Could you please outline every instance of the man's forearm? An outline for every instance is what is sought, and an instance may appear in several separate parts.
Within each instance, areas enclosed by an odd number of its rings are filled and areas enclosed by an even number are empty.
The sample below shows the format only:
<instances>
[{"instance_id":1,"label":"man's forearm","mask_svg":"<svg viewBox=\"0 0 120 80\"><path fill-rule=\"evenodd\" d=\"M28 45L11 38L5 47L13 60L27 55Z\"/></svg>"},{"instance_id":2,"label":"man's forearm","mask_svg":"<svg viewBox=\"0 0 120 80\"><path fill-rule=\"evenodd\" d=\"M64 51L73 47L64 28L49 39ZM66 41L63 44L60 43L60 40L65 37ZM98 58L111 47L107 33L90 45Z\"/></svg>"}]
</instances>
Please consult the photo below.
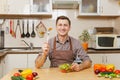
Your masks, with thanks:
<instances>
[{"instance_id":1,"label":"man's forearm","mask_svg":"<svg viewBox=\"0 0 120 80\"><path fill-rule=\"evenodd\" d=\"M87 60L82 63L80 65L81 70L91 67L92 63L90 60Z\"/></svg>"},{"instance_id":2,"label":"man's forearm","mask_svg":"<svg viewBox=\"0 0 120 80\"><path fill-rule=\"evenodd\" d=\"M47 56L45 54L44 56L44 52L42 55L38 56L35 62L36 69L37 68L38 68L42 67L45 61Z\"/></svg>"}]
</instances>

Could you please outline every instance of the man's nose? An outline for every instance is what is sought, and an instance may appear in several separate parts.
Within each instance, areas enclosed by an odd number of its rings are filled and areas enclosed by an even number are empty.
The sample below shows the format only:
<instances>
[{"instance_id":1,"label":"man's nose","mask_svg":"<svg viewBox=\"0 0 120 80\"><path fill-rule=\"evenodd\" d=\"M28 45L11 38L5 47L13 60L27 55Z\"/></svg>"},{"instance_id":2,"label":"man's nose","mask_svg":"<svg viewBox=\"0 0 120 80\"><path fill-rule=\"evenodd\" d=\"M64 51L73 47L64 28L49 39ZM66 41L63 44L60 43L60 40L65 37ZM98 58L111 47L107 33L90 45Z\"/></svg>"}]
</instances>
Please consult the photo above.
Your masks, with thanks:
<instances>
[{"instance_id":1,"label":"man's nose","mask_svg":"<svg viewBox=\"0 0 120 80\"><path fill-rule=\"evenodd\" d=\"M66 27L63 25L62 24L61 29L64 29Z\"/></svg>"}]
</instances>

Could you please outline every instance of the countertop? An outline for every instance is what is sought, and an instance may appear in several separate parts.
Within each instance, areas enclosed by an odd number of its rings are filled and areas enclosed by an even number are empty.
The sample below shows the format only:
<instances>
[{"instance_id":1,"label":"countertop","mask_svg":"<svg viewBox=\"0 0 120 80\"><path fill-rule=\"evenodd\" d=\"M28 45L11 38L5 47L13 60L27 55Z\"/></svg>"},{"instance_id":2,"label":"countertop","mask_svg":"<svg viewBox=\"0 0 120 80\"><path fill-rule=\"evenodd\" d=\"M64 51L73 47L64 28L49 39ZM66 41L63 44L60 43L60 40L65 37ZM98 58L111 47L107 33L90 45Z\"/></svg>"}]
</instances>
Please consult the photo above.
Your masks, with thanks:
<instances>
[{"instance_id":1,"label":"countertop","mask_svg":"<svg viewBox=\"0 0 120 80\"><path fill-rule=\"evenodd\" d=\"M38 73L39 78L35 80L110 80L112 79L101 77L97 77L94 73L92 68L86 69L82 71L76 72L63 73L61 72L60 71L58 68L49 68L45 69L31 69L34 71ZM12 80L10 78L16 71L17 73L19 69L14 69L11 71L2 78L1 80ZM114 78L111 80L120 80L120 78Z\"/></svg>"},{"instance_id":2,"label":"countertop","mask_svg":"<svg viewBox=\"0 0 120 80\"><path fill-rule=\"evenodd\" d=\"M4 56L6 53L4 52L0 52L0 57Z\"/></svg>"},{"instance_id":3,"label":"countertop","mask_svg":"<svg viewBox=\"0 0 120 80\"><path fill-rule=\"evenodd\" d=\"M42 52L42 49L34 49L30 50L29 48L29 50L23 49L2 49L4 50L0 50L0 57L4 56L6 54L37 54ZM100 50L94 49L88 49L87 53L90 54L101 54L99 53L109 54L118 53L119 54L120 53L120 49L108 49L110 50L104 49Z\"/></svg>"},{"instance_id":4,"label":"countertop","mask_svg":"<svg viewBox=\"0 0 120 80\"><path fill-rule=\"evenodd\" d=\"M4 50L0 50L0 57L1 57L7 54L37 54L42 52L42 50L40 49L34 49L30 50L29 48L29 50L23 49L2 49Z\"/></svg>"},{"instance_id":5,"label":"countertop","mask_svg":"<svg viewBox=\"0 0 120 80\"><path fill-rule=\"evenodd\" d=\"M4 56L5 54L6 56L7 50L8 49L4 49L0 50L0 57Z\"/></svg>"},{"instance_id":6,"label":"countertop","mask_svg":"<svg viewBox=\"0 0 120 80\"><path fill-rule=\"evenodd\" d=\"M102 53L107 54L112 53L110 54L115 53L120 53L120 49L88 49L87 53L90 54L95 54L96 53L97 54Z\"/></svg>"}]
</instances>

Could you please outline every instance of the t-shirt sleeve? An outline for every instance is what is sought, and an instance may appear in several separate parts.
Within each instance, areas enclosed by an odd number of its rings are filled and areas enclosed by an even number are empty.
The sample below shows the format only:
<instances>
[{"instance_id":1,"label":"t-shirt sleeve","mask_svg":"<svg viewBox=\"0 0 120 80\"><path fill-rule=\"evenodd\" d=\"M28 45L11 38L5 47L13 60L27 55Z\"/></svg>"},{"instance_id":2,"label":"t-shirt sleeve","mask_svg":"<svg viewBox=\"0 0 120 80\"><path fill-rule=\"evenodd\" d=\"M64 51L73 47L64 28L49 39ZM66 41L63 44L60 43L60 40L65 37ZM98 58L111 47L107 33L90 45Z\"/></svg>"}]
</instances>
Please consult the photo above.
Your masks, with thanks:
<instances>
[{"instance_id":1,"label":"t-shirt sleeve","mask_svg":"<svg viewBox=\"0 0 120 80\"><path fill-rule=\"evenodd\" d=\"M88 56L86 52L81 45L81 43L79 41L76 45L76 51L75 49L76 56L77 54L79 58L83 61L90 60L91 61L90 57Z\"/></svg>"}]
</instances>

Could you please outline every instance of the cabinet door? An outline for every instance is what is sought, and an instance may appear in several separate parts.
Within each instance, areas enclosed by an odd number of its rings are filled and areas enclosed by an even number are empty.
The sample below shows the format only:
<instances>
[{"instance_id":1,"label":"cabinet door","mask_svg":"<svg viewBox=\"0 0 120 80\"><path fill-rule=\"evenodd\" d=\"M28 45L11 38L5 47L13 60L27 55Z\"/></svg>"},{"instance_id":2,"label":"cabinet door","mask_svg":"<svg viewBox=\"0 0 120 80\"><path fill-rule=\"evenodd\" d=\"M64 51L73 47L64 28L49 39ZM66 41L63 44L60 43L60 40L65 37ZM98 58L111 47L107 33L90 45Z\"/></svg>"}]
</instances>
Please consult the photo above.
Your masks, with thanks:
<instances>
[{"instance_id":1,"label":"cabinet door","mask_svg":"<svg viewBox=\"0 0 120 80\"><path fill-rule=\"evenodd\" d=\"M28 54L28 68L35 68L35 59L36 59L38 54Z\"/></svg>"},{"instance_id":2,"label":"cabinet door","mask_svg":"<svg viewBox=\"0 0 120 80\"><path fill-rule=\"evenodd\" d=\"M28 68L35 68L35 59L37 58L38 54L33 54L35 53L31 54L28 54ZM49 68L50 64L49 60L47 59L42 68Z\"/></svg>"},{"instance_id":3,"label":"cabinet door","mask_svg":"<svg viewBox=\"0 0 120 80\"><path fill-rule=\"evenodd\" d=\"M6 14L7 12L7 0L1 0L0 3L0 14Z\"/></svg>"},{"instance_id":4,"label":"cabinet door","mask_svg":"<svg viewBox=\"0 0 120 80\"><path fill-rule=\"evenodd\" d=\"M15 68L27 68L27 54L7 54L5 57L5 63L4 70L4 74L8 73L10 71Z\"/></svg>"},{"instance_id":5,"label":"cabinet door","mask_svg":"<svg viewBox=\"0 0 120 80\"><path fill-rule=\"evenodd\" d=\"M120 15L120 9L119 0L100 0L100 7L101 5L100 10L100 14L103 15L112 15L110 16L114 15L112 16L116 15Z\"/></svg>"},{"instance_id":6,"label":"cabinet door","mask_svg":"<svg viewBox=\"0 0 120 80\"><path fill-rule=\"evenodd\" d=\"M104 63L104 58L103 54L88 54L92 61L93 66L95 64L99 64L100 62L100 64Z\"/></svg>"},{"instance_id":7,"label":"cabinet door","mask_svg":"<svg viewBox=\"0 0 120 80\"><path fill-rule=\"evenodd\" d=\"M81 0L79 7L79 15L98 15L99 9L99 0Z\"/></svg>"},{"instance_id":8,"label":"cabinet door","mask_svg":"<svg viewBox=\"0 0 120 80\"><path fill-rule=\"evenodd\" d=\"M0 78L4 76L4 56L3 56L1 57L0 58Z\"/></svg>"},{"instance_id":9,"label":"cabinet door","mask_svg":"<svg viewBox=\"0 0 120 80\"><path fill-rule=\"evenodd\" d=\"M52 0L30 0L31 6L31 14L45 14L53 12L52 11Z\"/></svg>"},{"instance_id":10,"label":"cabinet door","mask_svg":"<svg viewBox=\"0 0 120 80\"><path fill-rule=\"evenodd\" d=\"M110 54L106 54L107 58L107 64L114 64L116 67L116 69L120 69L120 60L119 62L120 58L120 54L114 53Z\"/></svg>"},{"instance_id":11,"label":"cabinet door","mask_svg":"<svg viewBox=\"0 0 120 80\"><path fill-rule=\"evenodd\" d=\"M3 74L2 72L2 68L3 64L2 66L2 60L0 56L0 78L1 78Z\"/></svg>"},{"instance_id":12,"label":"cabinet door","mask_svg":"<svg viewBox=\"0 0 120 80\"><path fill-rule=\"evenodd\" d=\"M30 1L28 0L8 0L8 14L29 14L30 12Z\"/></svg>"}]
</instances>

